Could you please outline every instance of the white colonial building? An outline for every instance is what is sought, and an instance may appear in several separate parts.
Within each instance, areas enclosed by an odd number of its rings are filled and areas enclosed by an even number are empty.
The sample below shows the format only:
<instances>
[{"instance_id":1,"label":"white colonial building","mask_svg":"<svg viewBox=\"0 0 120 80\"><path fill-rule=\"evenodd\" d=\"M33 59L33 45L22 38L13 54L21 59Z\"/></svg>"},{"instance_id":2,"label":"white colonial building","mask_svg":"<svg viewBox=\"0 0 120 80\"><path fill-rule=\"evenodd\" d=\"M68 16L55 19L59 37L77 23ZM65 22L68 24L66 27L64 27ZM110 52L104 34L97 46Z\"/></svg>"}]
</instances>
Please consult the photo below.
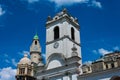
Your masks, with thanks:
<instances>
[{"instance_id":1,"label":"white colonial building","mask_svg":"<svg viewBox=\"0 0 120 80\"><path fill-rule=\"evenodd\" d=\"M62 11L57 14L52 18L49 15L46 24L46 63L45 65L42 61L41 51L41 47L39 42L39 38L37 34L34 37L32 43L30 47L30 60L26 55L22 58L18 64L17 69L16 80L120 80L120 52L117 52L105 55L105 56L100 59L99 59L91 64L83 64L82 66L81 54L80 35L80 26L79 26L77 18L73 18L67 11L68 10L64 9Z\"/></svg>"}]
</instances>

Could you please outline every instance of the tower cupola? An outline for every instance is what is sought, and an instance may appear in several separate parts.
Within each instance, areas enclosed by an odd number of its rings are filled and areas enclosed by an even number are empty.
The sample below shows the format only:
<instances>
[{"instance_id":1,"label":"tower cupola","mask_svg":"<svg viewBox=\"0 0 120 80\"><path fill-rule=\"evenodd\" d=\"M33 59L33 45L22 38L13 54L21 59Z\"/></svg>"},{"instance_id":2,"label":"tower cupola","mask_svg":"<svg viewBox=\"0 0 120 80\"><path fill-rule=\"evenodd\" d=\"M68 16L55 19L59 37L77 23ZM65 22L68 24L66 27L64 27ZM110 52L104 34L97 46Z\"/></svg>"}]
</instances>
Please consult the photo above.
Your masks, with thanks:
<instances>
[{"instance_id":1,"label":"tower cupola","mask_svg":"<svg viewBox=\"0 0 120 80\"><path fill-rule=\"evenodd\" d=\"M39 38L37 34L36 34L33 39L38 40Z\"/></svg>"},{"instance_id":2,"label":"tower cupola","mask_svg":"<svg viewBox=\"0 0 120 80\"><path fill-rule=\"evenodd\" d=\"M31 61L27 56L27 54L24 54L24 56L20 61L17 66L17 69L16 80L35 80L34 75L34 71L33 73L34 68L33 70L33 64L32 66Z\"/></svg>"},{"instance_id":3,"label":"tower cupola","mask_svg":"<svg viewBox=\"0 0 120 80\"><path fill-rule=\"evenodd\" d=\"M31 65L31 60L29 59L27 54L24 54L24 56L20 61L18 64L26 64Z\"/></svg>"},{"instance_id":4,"label":"tower cupola","mask_svg":"<svg viewBox=\"0 0 120 80\"><path fill-rule=\"evenodd\" d=\"M41 58L41 48L39 40L38 34L34 34L36 35L33 37L32 45L31 43L30 50L30 54L31 62L34 63L38 64L40 62Z\"/></svg>"}]
</instances>

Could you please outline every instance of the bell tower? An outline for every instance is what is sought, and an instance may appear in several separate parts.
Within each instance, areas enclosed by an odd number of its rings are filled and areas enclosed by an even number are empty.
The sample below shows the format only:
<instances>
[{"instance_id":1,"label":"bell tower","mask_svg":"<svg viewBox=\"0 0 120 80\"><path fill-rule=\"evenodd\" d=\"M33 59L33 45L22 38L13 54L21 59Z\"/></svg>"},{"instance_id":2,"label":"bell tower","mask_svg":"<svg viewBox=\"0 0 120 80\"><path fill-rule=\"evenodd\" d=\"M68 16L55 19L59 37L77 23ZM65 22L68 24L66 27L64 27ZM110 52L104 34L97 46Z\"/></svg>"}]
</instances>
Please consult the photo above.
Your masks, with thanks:
<instances>
[{"instance_id":1,"label":"bell tower","mask_svg":"<svg viewBox=\"0 0 120 80\"><path fill-rule=\"evenodd\" d=\"M36 34L33 39L33 41L30 47L30 52L31 62L38 64L40 62L41 58L41 47L39 42L39 38L37 34Z\"/></svg>"},{"instance_id":2,"label":"bell tower","mask_svg":"<svg viewBox=\"0 0 120 80\"><path fill-rule=\"evenodd\" d=\"M59 53L63 55L65 58L69 58L72 57L72 49L73 45L76 46L77 51L78 55L78 57L82 58L81 57L81 52L80 37L80 26L79 26L77 18L73 18L67 11L68 10L64 9L63 10L52 18L49 16L48 15L48 19L46 23L46 61L52 54L57 53Z\"/></svg>"},{"instance_id":3,"label":"bell tower","mask_svg":"<svg viewBox=\"0 0 120 80\"><path fill-rule=\"evenodd\" d=\"M81 54L80 37L80 27L78 23L77 18L73 18L67 11L68 10L64 9L63 10L52 18L49 16L47 21L46 24L46 61L47 61L45 66L44 68L40 67L39 68L38 72L36 73L37 77L38 80L77 80L77 76L78 76L80 72L80 68L79 68L81 64Z\"/></svg>"}]
</instances>

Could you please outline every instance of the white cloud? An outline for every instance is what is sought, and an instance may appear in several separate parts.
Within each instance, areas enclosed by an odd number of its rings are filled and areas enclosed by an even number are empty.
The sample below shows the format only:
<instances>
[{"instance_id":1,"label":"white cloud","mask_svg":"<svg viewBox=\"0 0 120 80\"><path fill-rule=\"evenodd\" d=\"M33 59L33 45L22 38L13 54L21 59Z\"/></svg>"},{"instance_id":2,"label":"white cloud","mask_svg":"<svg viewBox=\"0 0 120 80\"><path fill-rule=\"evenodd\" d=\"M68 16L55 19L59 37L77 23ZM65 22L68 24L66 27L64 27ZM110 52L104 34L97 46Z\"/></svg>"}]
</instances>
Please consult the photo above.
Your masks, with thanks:
<instances>
[{"instance_id":1,"label":"white cloud","mask_svg":"<svg viewBox=\"0 0 120 80\"><path fill-rule=\"evenodd\" d=\"M29 51L21 51L23 52L18 52L18 54L24 56L24 54L27 54L29 56L30 55Z\"/></svg>"},{"instance_id":2,"label":"white cloud","mask_svg":"<svg viewBox=\"0 0 120 80\"><path fill-rule=\"evenodd\" d=\"M101 8L102 8L102 7L101 3L95 0L94 0L91 2L93 3L89 5L91 6Z\"/></svg>"},{"instance_id":3,"label":"white cloud","mask_svg":"<svg viewBox=\"0 0 120 80\"><path fill-rule=\"evenodd\" d=\"M45 58L46 56L46 54L44 53L42 53L42 57Z\"/></svg>"},{"instance_id":4,"label":"white cloud","mask_svg":"<svg viewBox=\"0 0 120 80\"><path fill-rule=\"evenodd\" d=\"M9 63L11 62L7 59L5 59L6 64L7 63Z\"/></svg>"},{"instance_id":5,"label":"white cloud","mask_svg":"<svg viewBox=\"0 0 120 80\"><path fill-rule=\"evenodd\" d=\"M23 51L23 55L24 54L30 55L29 51Z\"/></svg>"},{"instance_id":6,"label":"white cloud","mask_svg":"<svg viewBox=\"0 0 120 80\"><path fill-rule=\"evenodd\" d=\"M98 53L97 50L93 50L92 52L96 54Z\"/></svg>"},{"instance_id":7,"label":"white cloud","mask_svg":"<svg viewBox=\"0 0 120 80\"><path fill-rule=\"evenodd\" d=\"M96 0L46 0L53 3L55 3L56 8L58 8L64 6L70 6L76 4L83 4L89 6L100 8L102 8L101 2L100 2ZM32 3L40 2L42 0L20 0L22 1L26 1L31 4Z\"/></svg>"},{"instance_id":8,"label":"white cloud","mask_svg":"<svg viewBox=\"0 0 120 80\"><path fill-rule=\"evenodd\" d=\"M113 48L115 50L119 50L119 47L117 46Z\"/></svg>"},{"instance_id":9,"label":"white cloud","mask_svg":"<svg viewBox=\"0 0 120 80\"><path fill-rule=\"evenodd\" d=\"M93 50L92 52L96 54L99 54L103 55L111 53L117 50L118 52L120 49L118 46L116 46L111 49L113 50L109 50L111 51L101 48L97 50Z\"/></svg>"},{"instance_id":10,"label":"white cloud","mask_svg":"<svg viewBox=\"0 0 120 80\"><path fill-rule=\"evenodd\" d=\"M11 59L13 65L16 66L17 66L17 61L16 63L15 59Z\"/></svg>"},{"instance_id":11,"label":"white cloud","mask_svg":"<svg viewBox=\"0 0 120 80\"><path fill-rule=\"evenodd\" d=\"M1 17L4 13L5 15L5 12L1 6L0 4L0 15Z\"/></svg>"},{"instance_id":12,"label":"white cloud","mask_svg":"<svg viewBox=\"0 0 120 80\"><path fill-rule=\"evenodd\" d=\"M91 61L88 61L84 62L84 64L91 64L93 62Z\"/></svg>"},{"instance_id":13,"label":"white cloud","mask_svg":"<svg viewBox=\"0 0 120 80\"><path fill-rule=\"evenodd\" d=\"M48 0L55 3L57 7L64 6L65 5L69 5L67 6L72 5L76 3L85 3L89 1L90 0Z\"/></svg>"},{"instance_id":14,"label":"white cloud","mask_svg":"<svg viewBox=\"0 0 120 80\"><path fill-rule=\"evenodd\" d=\"M113 52L111 51L106 50L102 48L97 51L102 55L103 55Z\"/></svg>"},{"instance_id":15,"label":"white cloud","mask_svg":"<svg viewBox=\"0 0 120 80\"><path fill-rule=\"evenodd\" d=\"M8 57L8 54L4 54L5 57Z\"/></svg>"},{"instance_id":16,"label":"white cloud","mask_svg":"<svg viewBox=\"0 0 120 80\"><path fill-rule=\"evenodd\" d=\"M56 4L56 7L67 6L71 6L71 5L79 3L80 4L85 4L89 6L100 8L102 8L102 7L101 3L95 0L47 0Z\"/></svg>"},{"instance_id":17,"label":"white cloud","mask_svg":"<svg viewBox=\"0 0 120 80\"><path fill-rule=\"evenodd\" d=\"M20 0L23 1L27 1L29 3L34 3L40 1L38 0Z\"/></svg>"},{"instance_id":18,"label":"white cloud","mask_svg":"<svg viewBox=\"0 0 120 80\"><path fill-rule=\"evenodd\" d=\"M17 69L12 69L11 67L7 67L7 68L0 69L0 80L15 80L16 70Z\"/></svg>"},{"instance_id":19,"label":"white cloud","mask_svg":"<svg viewBox=\"0 0 120 80\"><path fill-rule=\"evenodd\" d=\"M28 0L29 4L30 3L38 2L40 0Z\"/></svg>"}]
</instances>

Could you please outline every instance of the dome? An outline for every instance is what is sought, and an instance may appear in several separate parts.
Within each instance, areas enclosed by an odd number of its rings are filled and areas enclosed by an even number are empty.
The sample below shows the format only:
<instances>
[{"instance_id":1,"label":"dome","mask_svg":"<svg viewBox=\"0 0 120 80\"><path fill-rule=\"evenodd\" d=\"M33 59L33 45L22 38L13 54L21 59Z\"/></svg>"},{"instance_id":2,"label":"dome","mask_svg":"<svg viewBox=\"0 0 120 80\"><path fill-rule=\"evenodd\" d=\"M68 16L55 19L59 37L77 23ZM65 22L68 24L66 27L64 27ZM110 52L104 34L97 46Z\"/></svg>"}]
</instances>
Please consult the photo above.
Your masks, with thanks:
<instances>
[{"instance_id":1,"label":"dome","mask_svg":"<svg viewBox=\"0 0 120 80\"><path fill-rule=\"evenodd\" d=\"M27 54L24 54L24 57L20 60L19 64L29 64L30 65L31 64L31 60L27 57Z\"/></svg>"}]
</instances>

